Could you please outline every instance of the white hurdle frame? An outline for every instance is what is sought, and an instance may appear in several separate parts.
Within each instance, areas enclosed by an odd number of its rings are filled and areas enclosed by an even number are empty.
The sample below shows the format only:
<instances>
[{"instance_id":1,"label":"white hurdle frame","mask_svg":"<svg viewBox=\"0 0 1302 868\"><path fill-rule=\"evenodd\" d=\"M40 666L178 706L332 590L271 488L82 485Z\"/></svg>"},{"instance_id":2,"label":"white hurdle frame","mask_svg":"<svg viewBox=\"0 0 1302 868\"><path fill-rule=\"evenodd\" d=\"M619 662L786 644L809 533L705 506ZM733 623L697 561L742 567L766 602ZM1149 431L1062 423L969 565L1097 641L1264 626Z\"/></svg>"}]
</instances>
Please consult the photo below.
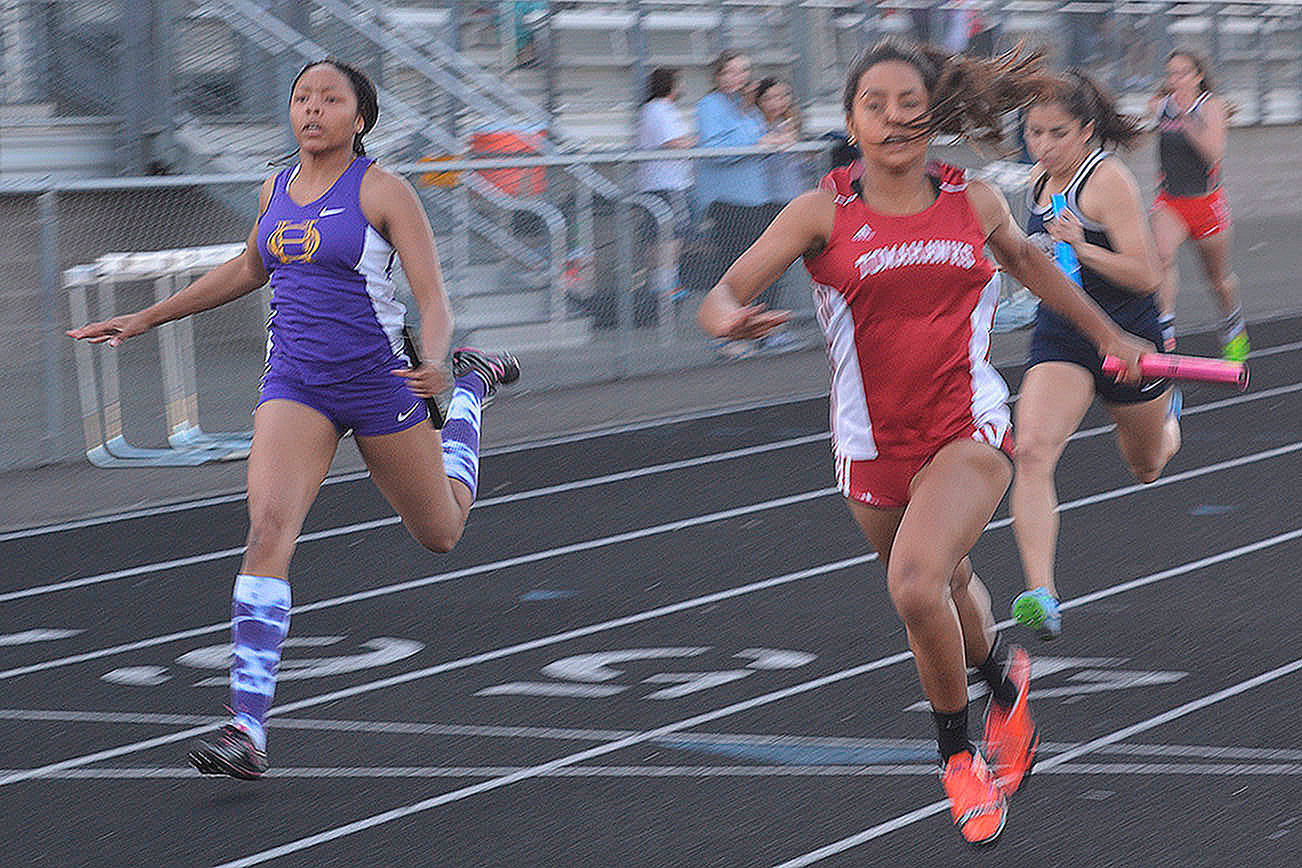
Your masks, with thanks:
<instances>
[{"instance_id":1,"label":"white hurdle frame","mask_svg":"<svg viewBox=\"0 0 1302 868\"><path fill-rule=\"evenodd\" d=\"M193 322L190 316L164 325L160 338L172 344L170 352L165 349L162 354L169 436L168 441L173 448L231 449L247 451L251 445L252 431L205 433L199 425L198 392ZM156 282L156 298L160 301L189 284L195 277L195 272L205 272L239 254L243 249L243 244L225 244L172 251L171 286Z\"/></svg>"},{"instance_id":2,"label":"white hurdle frame","mask_svg":"<svg viewBox=\"0 0 1302 868\"><path fill-rule=\"evenodd\" d=\"M157 328L163 380L163 409L166 414L169 448L138 447L127 441L123 429L119 364L115 351L105 345L96 346L80 340L74 344L87 459L98 467L193 466L214 461L240 460L248 457L252 432L204 433L199 425L193 326L188 317ZM90 322L87 295L94 285L99 319L111 318L116 313L116 284L124 279L153 280L156 299L164 299L186 284L193 270L211 268L239 254L242 243L136 253L107 253L91 264L71 267L63 275L73 323Z\"/></svg>"}]
</instances>

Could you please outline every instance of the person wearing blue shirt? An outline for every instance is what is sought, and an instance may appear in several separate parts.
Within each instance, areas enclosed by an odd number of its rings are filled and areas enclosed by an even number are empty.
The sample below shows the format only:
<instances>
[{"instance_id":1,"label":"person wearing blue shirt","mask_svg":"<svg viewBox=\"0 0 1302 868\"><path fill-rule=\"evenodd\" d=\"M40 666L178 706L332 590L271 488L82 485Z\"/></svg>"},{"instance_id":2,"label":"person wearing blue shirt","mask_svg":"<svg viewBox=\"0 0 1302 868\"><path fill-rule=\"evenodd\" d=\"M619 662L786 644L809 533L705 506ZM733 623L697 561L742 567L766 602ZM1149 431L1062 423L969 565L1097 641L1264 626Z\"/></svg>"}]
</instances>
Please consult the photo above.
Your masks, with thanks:
<instances>
[{"instance_id":1,"label":"person wearing blue shirt","mask_svg":"<svg viewBox=\"0 0 1302 868\"><path fill-rule=\"evenodd\" d=\"M811 173L812 167L808 154L781 151L763 156L766 188L763 222L766 228L791 200L815 186ZM766 133L770 139L797 142L802 139L800 119L790 84L779 78L771 76L760 80L754 91L754 99L764 121ZM807 295L809 291L809 282L802 265L797 263L791 266L759 296L758 301L773 309L785 307L802 291ZM761 340L759 350L766 353L778 353L801 349L801 343L788 328L778 328Z\"/></svg>"},{"instance_id":2,"label":"person wearing blue shirt","mask_svg":"<svg viewBox=\"0 0 1302 868\"><path fill-rule=\"evenodd\" d=\"M758 145L766 133L762 117L751 101L751 62L746 56L733 51L724 51L711 66L714 88L697 103L697 125L701 147L742 147ZM762 162L758 157L737 156L703 160L698 173L697 197L699 206L707 210L715 201L741 206L761 205L766 199L766 183Z\"/></svg>"},{"instance_id":3,"label":"person wearing blue shirt","mask_svg":"<svg viewBox=\"0 0 1302 868\"><path fill-rule=\"evenodd\" d=\"M756 155L701 160L697 175L696 196L698 208L704 212L709 236L715 247L709 285L714 285L729 265L755 241L767 226L769 189L764 157ZM788 144L796 140L790 131L768 132L763 118L751 99L751 63L748 57L735 51L724 51L711 65L714 88L697 103L697 124L700 147L743 147L764 144Z\"/></svg>"}]
</instances>

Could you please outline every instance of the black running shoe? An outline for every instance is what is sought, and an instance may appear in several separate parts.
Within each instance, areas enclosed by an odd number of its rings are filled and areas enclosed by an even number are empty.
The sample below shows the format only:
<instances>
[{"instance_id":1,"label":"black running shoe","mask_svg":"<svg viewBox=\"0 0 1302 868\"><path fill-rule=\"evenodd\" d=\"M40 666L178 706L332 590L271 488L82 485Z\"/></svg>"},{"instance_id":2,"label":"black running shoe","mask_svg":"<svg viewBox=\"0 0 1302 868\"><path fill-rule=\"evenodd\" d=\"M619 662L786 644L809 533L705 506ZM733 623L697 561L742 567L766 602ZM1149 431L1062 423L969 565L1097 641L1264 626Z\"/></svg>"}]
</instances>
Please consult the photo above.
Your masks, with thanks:
<instances>
[{"instance_id":1,"label":"black running shoe","mask_svg":"<svg viewBox=\"0 0 1302 868\"><path fill-rule=\"evenodd\" d=\"M507 352L493 353L469 347L462 347L455 350L452 355L452 367L454 376L461 376L472 371L479 375L486 385L485 397L493 396L498 385L508 385L517 381L520 375L520 365L515 356Z\"/></svg>"},{"instance_id":2,"label":"black running shoe","mask_svg":"<svg viewBox=\"0 0 1302 868\"><path fill-rule=\"evenodd\" d=\"M201 773L207 775L226 775L245 780L258 780L268 769L266 754L255 746L250 736L241 728L233 724L226 724L212 739L200 739L195 742L188 754L188 761Z\"/></svg>"}]
</instances>

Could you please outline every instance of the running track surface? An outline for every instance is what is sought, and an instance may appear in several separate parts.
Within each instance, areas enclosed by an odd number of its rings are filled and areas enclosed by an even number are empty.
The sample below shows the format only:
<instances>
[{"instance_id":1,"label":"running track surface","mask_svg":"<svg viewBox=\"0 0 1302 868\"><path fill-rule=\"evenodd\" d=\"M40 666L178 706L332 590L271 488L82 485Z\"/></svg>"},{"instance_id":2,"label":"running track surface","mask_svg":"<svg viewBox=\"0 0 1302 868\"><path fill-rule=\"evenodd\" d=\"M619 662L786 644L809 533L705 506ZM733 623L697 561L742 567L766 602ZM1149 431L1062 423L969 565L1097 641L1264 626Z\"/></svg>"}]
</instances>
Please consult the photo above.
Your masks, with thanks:
<instances>
[{"instance_id":1,"label":"running track surface","mask_svg":"<svg viewBox=\"0 0 1302 868\"><path fill-rule=\"evenodd\" d=\"M221 723L230 594L246 523L242 501L0 538L1 793L6 865L147 865L732 866L985 864L1051 866L1294 865L1302 845L1302 751L1290 735L1302 729L1302 644L1298 639L1302 529L1295 491L1302 474L1302 321L1256 324L1251 390L1241 395L1205 385L1185 389L1184 446L1158 485L1138 487L1125 472L1104 415L1094 408L1060 462L1059 586L1068 602L1063 639L1048 645L1014 629L1036 659L1033 706L1043 737L1039 770L1013 799L1007 828L992 854L968 851L951 828L935 772L934 742L903 631L884 591L884 576L833 490L824 399L795 402L493 455L482 466L481 499L455 552L439 558L412 543L368 480L324 486L292 566L295 610L270 733L271 774L256 784L198 777L183 761L187 742ZM972 554L1002 617L1022 582L1005 503ZM1208 354L1211 342L1195 335L1180 350Z\"/></svg>"}]
</instances>

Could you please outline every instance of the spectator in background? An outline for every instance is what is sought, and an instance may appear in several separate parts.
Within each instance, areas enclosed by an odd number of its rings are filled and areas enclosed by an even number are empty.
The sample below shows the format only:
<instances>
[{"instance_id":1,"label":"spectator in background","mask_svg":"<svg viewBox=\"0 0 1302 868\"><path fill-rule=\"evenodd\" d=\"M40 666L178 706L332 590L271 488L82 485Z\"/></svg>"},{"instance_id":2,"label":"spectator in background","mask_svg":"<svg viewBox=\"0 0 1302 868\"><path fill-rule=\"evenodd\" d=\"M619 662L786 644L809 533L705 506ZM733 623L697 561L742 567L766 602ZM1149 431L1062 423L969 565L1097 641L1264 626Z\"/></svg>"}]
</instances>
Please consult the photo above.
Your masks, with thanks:
<instances>
[{"instance_id":1,"label":"spectator in background","mask_svg":"<svg viewBox=\"0 0 1302 868\"><path fill-rule=\"evenodd\" d=\"M762 223L766 227L792 199L813 187L808 154L778 152L763 157L767 193ZM790 83L776 77L766 77L757 84L754 93L755 102L764 120L766 135L797 142L803 138L799 113L794 101ZM785 294L788 298L802 284L799 264L794 264L760 295L758 301L772 309L782 308ZM760 340L761 349L770 352L782 352L799 349L799 343L787 328L778 328Z\"/></svg>"},{"instance_id":2,"label":"spectator in background","mask_svg":"<svg viewBox=\"0 0 1302 868\"><path fill-rule=\"evenodd\" d=\"M649 78L647 96L638 114L636 145L641 150L694 148L698 140L675 102L681 94L681 81L678 69L660 67L653 70ZM675 268L674 283L674 298L680 297L683 293L676 271L681 248L681 241L690 227L691 213L689 199L693 172L690 160L643 161L639 167L638 190L659 196L670 207L674 216L674 234L668 251L658 251L662 255L670 255Z\"/></svg>"},{"instance_id":3,"label":"spectator in background","mask_svg":"<svg viewBox=\"0 0 1302 868\"><path fill-rule=\"evenodd\" d=\"M775 143L792 144L804 138L798 110L794 103L792 88L787 81L774 77L767 77L758 83L754 92L756 104L764 121L766 137ZM792 198L813 187L808 177L809 173L808 159L804 154L781 152L763 156L767 194L768 223Z\"/></svg>"},{"instance_id":4,"label":"spectator in background","mask_svg":"<svg viewBox=\"0 0 1302 868\"><path fill-rule=\"evenodd\" d=\"M697 205L704 213L713 249L706 285L713 286L729 265L757 239L767 225L768 188L763 156L734 156L702 160L698 168ZM788 131L766 132L763 118L751 100L751 62L747 56L735 51L724 51L712 64L713 89L697 103L697 124L701 147L744 147L764 144L779 145L794 142L794 135ZM721 349L726 356L741 356L753 352L755 347L748 342L732 342Z\"/></svg>"},{"instance_id":5,"label":"spectator in background","mask_svg":"<svg viewBox=\"0 0 1302 868\"><path fill-rule=\"evenodd\" d=\"M513 25L514 29L517 67L526 67L535 65L539 59L535 38L536 28L547 10L547 0L515 0L513 7Z\"/></svg>"}]
</instances>

